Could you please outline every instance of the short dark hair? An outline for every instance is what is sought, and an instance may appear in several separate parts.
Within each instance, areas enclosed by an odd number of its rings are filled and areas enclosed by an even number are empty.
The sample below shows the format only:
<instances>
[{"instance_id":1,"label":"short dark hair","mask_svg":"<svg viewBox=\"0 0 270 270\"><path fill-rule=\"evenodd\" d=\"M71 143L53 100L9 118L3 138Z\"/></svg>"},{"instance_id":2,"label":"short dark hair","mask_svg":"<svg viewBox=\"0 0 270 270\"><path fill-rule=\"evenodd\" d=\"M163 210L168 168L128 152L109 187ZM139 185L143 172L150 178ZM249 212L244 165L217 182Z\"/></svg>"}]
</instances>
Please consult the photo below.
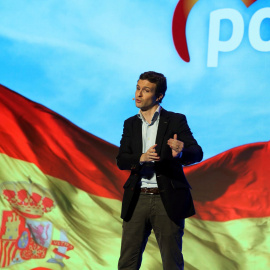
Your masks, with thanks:
<instances>
[{"instance_id":1,"label":"short dark hair","mask_svg":"<svg viewBox=\"0 0 270 270\"><path fill-rule=\"evenodd\" d=\"M149 72L145 72L140 75L139 80L147 80L152 83L155 83L156 85L156 91L155 93L156 97L159 97L161 93L163 96L159 101L159 103L161 103L163 98L164 98L166 90L167 90L167 83L166 78L163 74L152 71L147 71Z\"/></svg>"}]
</instances>

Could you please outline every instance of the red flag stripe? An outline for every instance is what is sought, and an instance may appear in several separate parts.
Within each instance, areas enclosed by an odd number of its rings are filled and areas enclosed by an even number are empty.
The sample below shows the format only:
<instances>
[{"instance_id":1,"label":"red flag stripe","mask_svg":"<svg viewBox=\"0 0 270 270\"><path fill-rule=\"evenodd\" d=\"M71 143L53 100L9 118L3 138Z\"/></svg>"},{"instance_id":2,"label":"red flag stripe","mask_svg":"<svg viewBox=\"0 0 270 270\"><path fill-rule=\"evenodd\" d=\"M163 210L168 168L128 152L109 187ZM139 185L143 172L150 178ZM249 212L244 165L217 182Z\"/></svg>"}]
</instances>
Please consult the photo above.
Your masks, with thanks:
<instances>
[{"instance_id":1,"label":"red flag stripe","mask_svg":"<svg viewBox=\"0 0 270 270\"><path fill-rule=\"evenodd\" d=\"M0 129L0 151L12 157L34 163L46 174L62 179L83 190L95 195L122 200L122 186L128 174L119 170L114 163L118 148L82 130L61 116L41 105L33 102L0 85L0 110L1 114ZM270 155L268 142L262 142L236 147L196 165L191 166L184 169L188 179L193 188L192 192L194 197L197 214L195 218L214 221L224 221L249 217L270 217L270 209L268 205L270 193L269 171Z\"/></svg>"},{"instance_id":2,"label":"red flag stripe","mask_svg":"<svg viewBox=\"0 0 270 270\"><path fill-rule=\"evenodd\" d=\"M4 153L11 157L34 163L46 174L65 180L75 186L92 194L109 198L122 199L122 186L127 173L118 170L115 160L118 149L117 147L81 129L63 117L56 113L41 105L31 101L16 93L0 85L0 110L1 114L0 129L0 152Z\"/></svg>"},{"instance_id":3,"label":"red flag stripe","mask_svg":"<svg viewBox=\"0 0 270 270\"><path fill-rule=\"evenodd\" d=\"M214 221L226 221L236 219L252 217L266 217L270 216L270 210L269 206L270 198L270 142L260 142L236 147L209 159L199 164L185 168L185 172L190 183L194 188L192 193L194 198L197 213L196 218Z\"/></svg>"}]
</instances>

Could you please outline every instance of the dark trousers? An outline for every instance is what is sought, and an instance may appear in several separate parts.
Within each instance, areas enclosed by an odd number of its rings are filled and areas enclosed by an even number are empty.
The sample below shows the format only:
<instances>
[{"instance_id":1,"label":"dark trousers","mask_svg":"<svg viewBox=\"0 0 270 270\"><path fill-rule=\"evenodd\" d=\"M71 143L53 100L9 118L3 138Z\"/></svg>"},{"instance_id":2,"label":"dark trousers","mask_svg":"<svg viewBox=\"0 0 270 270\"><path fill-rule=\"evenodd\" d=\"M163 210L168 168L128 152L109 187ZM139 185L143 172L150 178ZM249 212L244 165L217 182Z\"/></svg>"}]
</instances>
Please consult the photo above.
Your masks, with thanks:
<instances>
[{"instance_id":1,"label":"dark trousers","mask_svg":"<svg viewBox=\"0 0 270 270\"><path fill-rule=\"evenodd\" d=\"M123 226L121 252L118 267L119 270L136 270L140 268L142 259L142 255L146 245L147 241L152 229L153 229L160 251L164 270L175 270L184 269L184 263L182 253L182 239L184 227L184 219L177 226L168 216L159 195L140 194L140 196L133 214L131 218L128 222L123 221Z\"/></svg>"}]
</instances>

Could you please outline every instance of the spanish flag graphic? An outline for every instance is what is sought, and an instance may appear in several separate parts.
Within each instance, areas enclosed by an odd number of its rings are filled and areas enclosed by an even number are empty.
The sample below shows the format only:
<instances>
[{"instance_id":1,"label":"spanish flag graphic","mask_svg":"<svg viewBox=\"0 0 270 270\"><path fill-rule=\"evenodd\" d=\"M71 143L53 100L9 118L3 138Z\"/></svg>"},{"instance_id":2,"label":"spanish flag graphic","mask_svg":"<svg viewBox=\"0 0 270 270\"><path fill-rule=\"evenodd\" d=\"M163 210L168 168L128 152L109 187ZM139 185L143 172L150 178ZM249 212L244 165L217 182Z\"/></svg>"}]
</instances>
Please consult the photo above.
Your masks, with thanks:
<instances>
[{"instance_id":1,"label":"spanish flag graphic","mask_svg":"<svg viewBox=\"0 0 270 270\"><path fill-rule=\"evenodd\" d=\"M115 160L118 151L117 147L81 129L60 115L0 85L0 268L22 270L52 270L64 269L97 270L116 269L120 250L122 227L120 216L123 185L129 173L118 170ZM234 148L195 165L185 168L185 172L190 183L197 213L194 217L187 219L183 244L183 251L186 270L197 270L270 269L270 146L269 142L259 142ZM145 251L141 270L157 270L162 269L160 254L154 236L151 235Z\"/></svg>"}]
</instances>

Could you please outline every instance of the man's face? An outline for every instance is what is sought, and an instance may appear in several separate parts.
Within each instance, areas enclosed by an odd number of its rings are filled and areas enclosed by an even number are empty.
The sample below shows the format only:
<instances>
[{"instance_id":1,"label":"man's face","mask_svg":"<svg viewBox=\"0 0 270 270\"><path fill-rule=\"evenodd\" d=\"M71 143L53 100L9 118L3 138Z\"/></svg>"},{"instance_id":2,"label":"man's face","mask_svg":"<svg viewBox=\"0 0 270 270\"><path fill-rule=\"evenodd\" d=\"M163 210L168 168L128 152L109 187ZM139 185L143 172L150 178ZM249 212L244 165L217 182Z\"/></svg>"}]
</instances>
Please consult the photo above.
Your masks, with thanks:
<instances>
[{"instance_id":1,"label":"man's face","mask_svg":"<svg viewBox=\"0 0 270 270\"><path fill-rule=\"evenodd\" d=\"M156 84L154 83L152 83L147 80L139 80L137 84L135 95L135 99L136 107L139 108L144 111L145 110L147 110L151 108L157 103L158 99L155 94L156 88Z\"/></svg>"}]
</instances>

